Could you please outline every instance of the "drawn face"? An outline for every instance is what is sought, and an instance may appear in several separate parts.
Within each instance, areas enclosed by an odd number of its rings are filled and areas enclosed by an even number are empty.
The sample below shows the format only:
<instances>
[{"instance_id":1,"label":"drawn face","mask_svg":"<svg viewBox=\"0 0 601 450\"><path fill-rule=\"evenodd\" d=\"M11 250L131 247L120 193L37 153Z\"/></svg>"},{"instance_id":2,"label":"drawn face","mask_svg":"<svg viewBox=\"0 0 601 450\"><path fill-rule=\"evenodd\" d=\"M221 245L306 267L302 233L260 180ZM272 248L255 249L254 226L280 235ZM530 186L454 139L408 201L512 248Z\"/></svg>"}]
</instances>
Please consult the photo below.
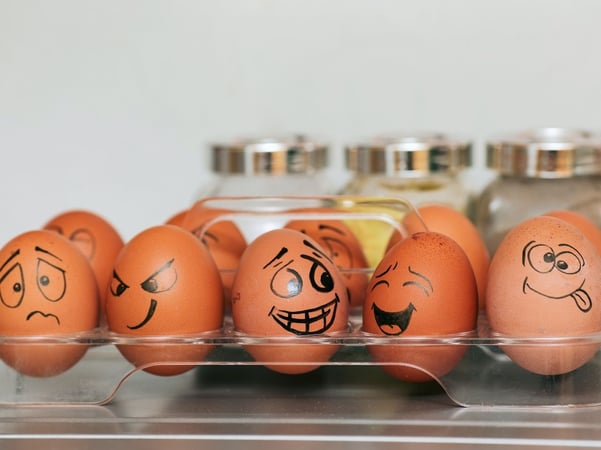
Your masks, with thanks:
<instances>
[{"instance_id":1,"label":"drawn face","mask_svg":"<svg viewBox=\"0 0 601 450\"><path fill-rule=\"evenodd\" d=\"M364 254L360 243L349 227L341 221L333 220L324 221L314 220L295 220L287 224L286 228L296 229L316 240L329 257L339 269L349 292L350 301L352 305L362 305L368 280L367 274L355 269L364 269L368 267L368 263Z\"/></svg>"},{"instance_id":2,"label":"drawn face","mask_svg":"<svg viewBox=\"0 0 601 450\"><path fill-rule=\"evenodd\" d=\"M474 327L477 309L477 292L475 278L468 259L457 243L442 234L431 232L415 234L403 240L389 250L375 269L369 282L363 309L363 330L370 333L393 336L437 335L469 331Z\"/></svg>"},{"instance_id":3,"label":"drawn face","mask_svg":"<svg viewBox=\"0 0 601 450\"><path fill-rule=\"evenodd\" d=\"M335 265L323 249L314 241L300 232L282 229L262 236L251 244L240 264L239 274L236 278L232 308L235 315L236 325L249 332L259 331L263 334L276 334L315 335L345 327L348 315L348 298L346 289ZM281 239L276 237L282 235Z\"/></svg>"},{"instance_id":4,"label":"drawn face","mask_svg":"<svg viewBox=\"0 0 601 450\"><path fill-rule=\"evenodd\" d=\"M522 291L525 295L529 291L551 300L572 299L579 310L585 313L591 310L592 304L591 297L583 288L586 280L584 267L585 261L581 253L572 245L565 243L560 243L555 248L543 243L538 243L533 240L524 246L522 253L522 264L527 270L522 286ZM549 281L558 274L563 274L564 284L553 284L553 288L549 288Z\"/></svg>"},{"instance_id":5,"label":"drawn face","mask_svg":"<svg viewBox=\"0 0 601 450\"><path fill-rule=\"evenodd\" d=\"M425 301L433 294L434 289L431 282L427 276L414 270L410 266L400 270L398 262L393 264L386 267L381 271L374 274L374 281L370 288L370 296L373 300L371 308L377 325L380 331L387 335L400 335L409 327L412 317L419 309L415 306ZM393 291L401 303L406 299L407 305L403 309L390 311L382 308L377 303L379 294L385 297L391 296Z\"/></svg>"},{"instance_id":6,"label":"drawn face","mask_svg":"<svg viewBox=\"0 0 601 450\"><path fill-rule=\"evenodd\" d=\"M140 233L124 246L114 264L112 279L108 289L106 301L107 322L111 330L127 334L145 334L186 333L216 329L221 326L223 307L223 293L218 271L207 250L192 234L176 226L170 225L163 225L148 229Z\"/></svg>"},{"instance_id":7,"label":"drawn face","mask_svg":"<svg viewBox=\"0 0 601 450\"><path fill-rule=\"evenodd\" d=\"M19 330L27 332L36 330L55 333L94 328L97 319L98 301L96 282L91 267L83 255L66 239L51 232L42 230L23 234L0 252L0 301L1 317L0 324L9 335ZM82 328L77 322L81 320L88 327Z\"/></svg>"},{"instance_id":8,"label":"drawn face","mask_svg":"<svg viewBox=\"0 0 601 450\"><path fill-rule=\"evenodd\" d=\"M141 328L148 324L154 317L158 304L158 300L163 294L168 295L177 282L177 271L174 265L174 259L171 259L153 272L136 287L139 291L138 295L147 297L147 306L142 302L136 302L137 309L131 311L132 323L126 323L126 327L130 330L136 330ZM115 297L121 297L125 295L130 286L124 282L115 269L113 273L113 280L110 286L111 294Z\"/></svg>"}]
</instances>

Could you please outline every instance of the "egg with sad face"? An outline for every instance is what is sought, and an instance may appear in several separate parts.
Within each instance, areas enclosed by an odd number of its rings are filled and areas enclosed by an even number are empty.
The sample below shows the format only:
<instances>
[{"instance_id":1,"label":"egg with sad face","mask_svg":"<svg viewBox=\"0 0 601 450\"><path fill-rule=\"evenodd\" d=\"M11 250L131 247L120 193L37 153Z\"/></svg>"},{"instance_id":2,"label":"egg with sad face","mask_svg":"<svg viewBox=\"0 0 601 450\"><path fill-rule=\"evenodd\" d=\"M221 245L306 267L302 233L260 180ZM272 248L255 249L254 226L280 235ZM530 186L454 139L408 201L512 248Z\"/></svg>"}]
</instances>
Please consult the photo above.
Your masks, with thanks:
<instances>
[{"instance_id":1,"label":"egg with sad face","mask_svg":"<svg viewBox=\"0 0 601 450\"><path fill-rule=\"evenodd\" d=\"M0 250L0 334L6 336L67 336L91 330L97 326L99 314L98 288L93 270L85 256L67 238L47 230L36 230L21 234L10 241ZM24 344L2 344L0 350L3 360L22 374L40 377L58 375L77 363L86 352L88 346L78 343L69 344L57 343L38 345Z\"/></svg>"}]
</instances>

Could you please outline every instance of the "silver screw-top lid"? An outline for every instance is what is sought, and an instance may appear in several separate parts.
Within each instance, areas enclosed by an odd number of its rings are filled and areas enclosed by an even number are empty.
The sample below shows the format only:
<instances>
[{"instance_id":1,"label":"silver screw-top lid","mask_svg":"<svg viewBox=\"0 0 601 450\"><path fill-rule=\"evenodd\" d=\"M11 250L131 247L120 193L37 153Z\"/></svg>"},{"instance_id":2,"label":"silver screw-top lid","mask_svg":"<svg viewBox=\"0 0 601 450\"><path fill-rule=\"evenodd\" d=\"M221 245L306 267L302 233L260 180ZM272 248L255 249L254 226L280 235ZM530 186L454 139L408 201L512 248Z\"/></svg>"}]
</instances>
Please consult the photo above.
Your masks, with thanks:
<instances>
[{"instance_id":1,"label":"silver screw-top lid","mask_svg":"<svg viewBox=\"0 0 601 450\"><path fill-rule=\"evenodd\" d=\"M562 178L585 175L601 174L601 137L585 130L579 130L559 128L542 128L526 131L492 140L487 143L487 166L504 175L518 176L534 178Z\"/></svg>"},{"instance_id":2,"label":"silver screw-top lid","mask_svg":"<svg viewBox=\"0 0 601 450\"><path fill-rule=\"evenodd\" d=\"M368 142L354 145L348 145L345 149L345 155L346 167L354 172L367 175L380 174L391 176L419 178L435 174L453 174L471 164L471 142L453 139L443 134L437 133L425 133L423 134L409 134L392 137L377 137Z\"/></svg>"},{"instance_id":3,"label":"silver screw-top lid","mask_svg":"<svg viewBox=\"0 0 601 450\"><path fill-rule=\"evenodd\" d=\"M278 139L274 138L245 139L223 144L215 144L211 145L212 155L212 168L214 172L225 175L238 174L251 175L268 174L272 175L293 174L307 174L326 167L328 155L328 146L300 135L289 138Z\"/></svg>"}]
</instances>

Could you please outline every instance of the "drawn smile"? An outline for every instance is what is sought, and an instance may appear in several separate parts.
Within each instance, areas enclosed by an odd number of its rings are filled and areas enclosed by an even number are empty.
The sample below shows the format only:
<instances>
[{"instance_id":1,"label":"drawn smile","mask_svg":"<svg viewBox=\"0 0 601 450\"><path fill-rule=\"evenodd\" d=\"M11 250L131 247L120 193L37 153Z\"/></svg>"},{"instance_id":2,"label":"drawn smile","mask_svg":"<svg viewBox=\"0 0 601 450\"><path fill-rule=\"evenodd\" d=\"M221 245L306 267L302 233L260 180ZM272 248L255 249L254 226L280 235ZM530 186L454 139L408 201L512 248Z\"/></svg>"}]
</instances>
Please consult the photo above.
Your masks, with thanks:
<instances>
[{"instance_id":1,"label":"drawn smile","mask_svg":"<svg viewBox=\"0 0 601 450\"><path fill-rule=\"evenodd\" d=\"M60 321L58 317L56 315L49 313L45 313L41 311L37 310L34 310L27 315L26 320L27 321L28 321L33 317L39 315L45 318L51 318L55 319L58 325L60 325Z\"/></svg>"},{"instance_id":2,"label":"drawn smile","mask_svg":"<svg viewBox=\"0 0 601 450\"><path fill-rule=\"evenodd\" d=\"M297 311L280 310L273 306L268 315L272 317L283 329L294 334L301 335L310 335L322 333L329 329L333 324L336 314L339 298L337 294L333 300L323 305L309 309Z\"/></svg>"},{"instance_id":3,"label":"drawn smile","mask_svg":"<svg viewBox=\"0 0 601 450\"><path fill-rule=\"evenodd\" d=\"M573 300L578 308L583 312L588 312L592 307L592 301L588 293L582 289L583 284L584 286L585 279L581 284L576 290L565 295L555 296L541 292L531 286L528 282L528 277L525 277L523 284L523 291L525 294L527 290L529 290L544 297L555 300L564 299L569 297Z\"/></svg>"},{"instance_id":4,"label":"drawn smile","mask_svg":"<svg viewBox=\"0 0 601 450\"><path fill-rule=\"evenodd\" d=\"M404 310L393 312L384 311L373 302L372 309L374 312L374 317L377 325L382 332L387 335L396 336L402 334L408 327L413 313L416 309L412 302Z\"/></svg>"},{"instance_id":5,"label":"drawn smile","mask_svg":"<svg viewBox=\"0 0 601 450\"><path fill-rule=\"evenodd\" d=\"M151 299L149 308L147 312L146 317L138 324L134 326L127 326L130 330L134 330L138 329L142 327L147 323L148 323L153 316L155 312L157 304L157 300Z\"/></svg>"}]
</instances>

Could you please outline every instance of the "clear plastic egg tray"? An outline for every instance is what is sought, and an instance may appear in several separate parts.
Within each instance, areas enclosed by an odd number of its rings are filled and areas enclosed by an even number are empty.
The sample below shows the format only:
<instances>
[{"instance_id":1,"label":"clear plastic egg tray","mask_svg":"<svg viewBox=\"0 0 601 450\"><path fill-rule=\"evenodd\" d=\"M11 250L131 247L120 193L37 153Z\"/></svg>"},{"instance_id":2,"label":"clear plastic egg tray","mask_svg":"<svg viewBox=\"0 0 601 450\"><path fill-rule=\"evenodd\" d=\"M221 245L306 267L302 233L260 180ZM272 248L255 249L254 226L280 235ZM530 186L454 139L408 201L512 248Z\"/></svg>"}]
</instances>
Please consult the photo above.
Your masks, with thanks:
<instances>
[{"instance_id":1,"label":"clear plastic egg tray","mask_svg":"<svg viewBox=\"0 0 601 450\"><path fill-rule=\"evenodd\" d=\"M338 366L349 372L365 366L384 371L384 366L410 367L430 376L433 384L438 384L454 404L465 407L478 406L513 407L525 406L580 407L601 405L601 356L599 352L587 363L574 371L560 375L541 375L529 372L513 362L503 350L512 347L526 347L531 351L563 347L594 346L601 347L601 335L553 338L515 337L500 337L489 331L484 313L479 314L477 328L470 332L457 335L429 336L392 336L368 334L362 330L361 311L355 308L351 313L347 331L322 335L266 337L244 334L235 329L230 316L227 312L222 329L194 335L137 337L114 334L102 327L89 332L66 336L0 337L0 347L7 345L20 346L25 352L29 348L42 346L50 353L57 346L84 346L88 349L81 360L61 374L47 377L24 376L5 364L0 365L0 404L7 406L32 405L102 405L114 400L125 382L135 383L136 374L152 365L227 366L232 372L245 366L270 365L269 361L255 361L245 347L251 345L257 347L268 346L282 353L298 345L335 345L338 349L328 361L291 361L286 365ZM217 221L234 221L243 231L248 242L265 231L280 227L291 219L314 220L343 220L353 228L367 249L366 253L373 267L364 270L369 274L383 254L390 234L395 230L406 236L401 223L402 216L413 210L408 202L395 198L334 197L245 197L204 199L201 207L225 208L232 212L217 217L205 226L205 231ZM370 346L385 346L418 352L434 348L454 350L460 347L464 352L458 364L448 373L438 376L426 367L415 366L401 360L376 361L369 350ZM211 350L202 361L159 362L136 368L124 358L117 347L135 346L160 347L167 352L170 346L208 346ZM303 374L288 375L291 389ZM323 208L336 208L330 211L300 211L299 208ZM173 375L169 382L178 383L179 375ZM409 383L390 376L397 383ZM374 381L367 378L365 384Z\"/></svg>"}]
</instances>

